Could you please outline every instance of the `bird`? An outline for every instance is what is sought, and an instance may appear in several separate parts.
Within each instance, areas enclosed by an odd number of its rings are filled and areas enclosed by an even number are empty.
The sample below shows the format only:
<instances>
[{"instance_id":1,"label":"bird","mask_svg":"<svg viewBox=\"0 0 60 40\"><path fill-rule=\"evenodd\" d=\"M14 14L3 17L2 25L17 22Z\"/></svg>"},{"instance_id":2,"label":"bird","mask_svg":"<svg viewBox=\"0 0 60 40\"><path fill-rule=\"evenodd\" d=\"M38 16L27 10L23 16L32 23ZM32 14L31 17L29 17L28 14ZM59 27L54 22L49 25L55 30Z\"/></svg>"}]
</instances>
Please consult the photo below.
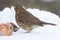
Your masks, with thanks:
<instances>
[{"instance_id":1,"label":"bird","mask_svg":"<svg viewBox=\"0 0 60 40\"><path fill-rule=\"evenodd\" d=\"M0 36L10 36L12 34L13 26L9 23L0 23Z\"/></svg>"},{"instance_id":2,"label":"bird","mask_svg":"<svg viewBox=\"0 0 60 40\"><path fill-rule=\"evenodd\" d=\"M7 22L5 23L0 23L0 36L9 36L13 34L11 33L18 31L18 27L12 22Z\"/></svg>"},{"instance_id":3,"label":"bird","mask_svg":"<svg viewBox=\"0 0 60 40\"><path fill-rule=\"evenodd\" d=\"M27 33L32 32L30 31L36 27L34 27L32 26L37 25L36 28L38 26L44 27L42 26L47 25L54 25L55 26L57 24L49 23L42 21L33 15L29 12L24 9L21 5L15 4L14 7L16 14L15 18L16 16L16 21L17 23L20 27L21 28L27 31Z\"/></svg>"}]
</instances>

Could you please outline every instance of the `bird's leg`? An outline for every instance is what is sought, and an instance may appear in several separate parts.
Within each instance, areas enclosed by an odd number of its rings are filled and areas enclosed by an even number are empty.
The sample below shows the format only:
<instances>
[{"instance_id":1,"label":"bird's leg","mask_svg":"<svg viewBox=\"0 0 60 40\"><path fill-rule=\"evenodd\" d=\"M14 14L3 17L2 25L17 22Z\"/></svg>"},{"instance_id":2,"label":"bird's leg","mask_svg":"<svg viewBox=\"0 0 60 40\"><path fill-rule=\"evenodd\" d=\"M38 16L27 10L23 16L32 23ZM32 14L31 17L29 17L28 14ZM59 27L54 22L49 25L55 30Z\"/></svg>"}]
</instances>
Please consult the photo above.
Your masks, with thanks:
<instances>
[{"instance_id":1,"label":"bird's leg","mask_svg":"<svg viewBox=\"0 0 60 40\"><path fill-rule=\"evenodd\" d=\"M30 33L32 29L29 29L29 31L28 29L26 33Z\"/></svg>"},{"instance_id":2,"label":"bird's leg","mask_svg":"<svg viewBox=\"0 0 60 40\"><path fill-rule=\"evenodd\" d=\"M32 28L31 27L27 27L24 29L28 32L25 33L27 33L31 32Z\"/></svg>"}]
</instances>

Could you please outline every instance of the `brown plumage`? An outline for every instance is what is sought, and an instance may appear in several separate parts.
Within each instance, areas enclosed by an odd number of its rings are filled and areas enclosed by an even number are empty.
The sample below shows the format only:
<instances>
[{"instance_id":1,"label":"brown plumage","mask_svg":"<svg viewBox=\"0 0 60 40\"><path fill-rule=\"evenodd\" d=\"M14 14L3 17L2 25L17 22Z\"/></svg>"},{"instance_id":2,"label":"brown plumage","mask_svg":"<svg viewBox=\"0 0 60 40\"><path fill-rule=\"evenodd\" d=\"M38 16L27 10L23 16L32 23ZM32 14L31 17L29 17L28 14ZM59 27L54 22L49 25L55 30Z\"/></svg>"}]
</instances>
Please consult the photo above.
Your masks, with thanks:
<instances>
[{"instance_id":1,"label":"brown plumage","mask_svg":"<svg viewBox=\"0 0 60 40\"><path fill-rule=\"evenodd\" d=\"M40 20L31 14L22 7L19 5L15 5L14 8L16 12L16 20L18 25L22 28L26 30L28 31L26 32L30 32L34 27L31 26L37 25L39 26L48 25L55 25L55 24L44 22ZM36 27L37 27L38 26L36 26Z\"/></svg>"}]
</instances>

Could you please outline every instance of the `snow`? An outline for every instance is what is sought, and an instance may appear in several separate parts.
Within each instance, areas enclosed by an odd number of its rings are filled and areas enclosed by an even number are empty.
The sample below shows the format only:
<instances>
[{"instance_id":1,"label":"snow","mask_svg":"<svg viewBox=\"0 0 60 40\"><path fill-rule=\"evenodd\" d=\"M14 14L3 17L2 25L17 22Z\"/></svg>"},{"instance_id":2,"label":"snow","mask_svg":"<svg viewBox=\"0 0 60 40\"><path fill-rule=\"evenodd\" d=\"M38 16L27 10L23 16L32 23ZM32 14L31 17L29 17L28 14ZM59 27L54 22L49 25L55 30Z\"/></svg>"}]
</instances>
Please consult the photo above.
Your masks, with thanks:
<instances>
[{"instance_id":1,"label":"snow","mask_svg":"<svg viewBox=\"0 0 60 40\"><path fill-rule=\"evenodd\" d=\"M44 27L40 27L39 25L39 27L34 29L29 33L25 33L25 30L21 29L21 28L16 32L15 33L13 32L14 33L10 36L0 36L0 40L60 40L60 18L56 15L50 12L45 11L37 9L31 9L29 8L25 10L29 11L32 15L33 15L37 17L38 18L43 21L57 24L56 26L48 25L44 25ZM10 10L10 8L6 8L2 11L0 11L0 22L5 22L3 23L8 22L12 22L16 23L17 26L17 24L15 18L15 12L13 6Z\"/></svg>"}]
</instances>

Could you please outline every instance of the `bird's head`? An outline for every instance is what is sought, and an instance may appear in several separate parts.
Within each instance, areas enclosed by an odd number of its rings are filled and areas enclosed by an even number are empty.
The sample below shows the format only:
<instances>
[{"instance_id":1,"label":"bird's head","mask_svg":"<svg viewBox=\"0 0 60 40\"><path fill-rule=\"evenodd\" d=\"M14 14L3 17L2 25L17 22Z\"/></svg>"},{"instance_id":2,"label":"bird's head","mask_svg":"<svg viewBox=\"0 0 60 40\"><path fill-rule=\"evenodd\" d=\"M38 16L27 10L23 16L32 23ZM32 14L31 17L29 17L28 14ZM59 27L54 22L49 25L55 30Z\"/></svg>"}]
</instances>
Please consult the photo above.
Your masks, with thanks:
<instances>
[{"instance_id":1,"label":"bird's head","mask_svg":"<svg viewBox=\"0 0 60 40\"><path fill-rule=\"evenodd\" d=\"M14 23L10 22L10 23L13 27L13 31L15 32L19 30L19 26L18 28Z\"/></svg>"},{"instance_id":2,"label":"bird's head","mask_svg":"<svg viewBox=\"0 0 60 40\"><path fill-rule=\"evenodd\" d=\"M20 5L14 4L14 8L17 15L18 14L24 11L25 9Z\"/></svg>"}]
</instances>

